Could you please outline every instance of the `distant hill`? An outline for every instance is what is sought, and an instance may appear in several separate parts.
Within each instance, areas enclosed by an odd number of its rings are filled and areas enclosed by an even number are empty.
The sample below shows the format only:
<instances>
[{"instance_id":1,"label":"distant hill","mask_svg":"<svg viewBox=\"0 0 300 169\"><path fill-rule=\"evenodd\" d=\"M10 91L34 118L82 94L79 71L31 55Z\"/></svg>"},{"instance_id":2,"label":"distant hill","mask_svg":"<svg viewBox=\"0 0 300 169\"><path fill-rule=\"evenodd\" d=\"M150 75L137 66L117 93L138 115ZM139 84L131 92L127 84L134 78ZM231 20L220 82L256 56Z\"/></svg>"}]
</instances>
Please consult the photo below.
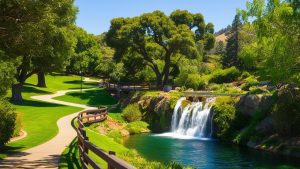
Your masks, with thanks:
<instances>
[{"instance_id":1,"label":"distant hill","mask_svg":"<svg viewBox=\"0 0 300 169\"><path fill-rule=\"evenodd\" d=\"M221 41L226 42L228 37L227 37L225 33L221 34L217 36L215 36L216 42Z\"/></svg>"}]
</instances>

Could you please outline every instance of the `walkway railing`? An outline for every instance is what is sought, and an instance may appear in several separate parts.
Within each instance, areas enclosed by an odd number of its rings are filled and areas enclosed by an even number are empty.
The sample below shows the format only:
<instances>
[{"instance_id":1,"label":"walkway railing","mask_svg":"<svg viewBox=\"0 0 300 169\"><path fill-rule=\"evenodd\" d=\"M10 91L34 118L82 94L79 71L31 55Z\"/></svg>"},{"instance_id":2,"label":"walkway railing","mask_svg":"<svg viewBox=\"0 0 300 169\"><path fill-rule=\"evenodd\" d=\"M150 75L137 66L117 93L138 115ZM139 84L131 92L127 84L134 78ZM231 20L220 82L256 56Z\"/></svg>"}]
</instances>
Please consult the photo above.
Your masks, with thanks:
<instances>
[{"instance_id":1,"label":"walkway railing","mask_svg":"<svg viewBox=\"0 0 300 169\"><path fill-rule=\"evenodd\" d=\"M82 166L83 169L88 169L90 165L93 169L101 169L101 168L89 155L90 151L97 155L99 157L106 161L108 165L108 169L136 169L136 168L125 161L116 157L116 153L112 151L107 152L90 142L88 137L86 136L86 132L84 129L84 124L89 124L106 120L108 116L107 109L107 107L99 107L98 109L90 110L86 110L79 113L77 119L78 117L78 124L77 133L78 143L79 155Z\"/></svg>"}]
</instances>

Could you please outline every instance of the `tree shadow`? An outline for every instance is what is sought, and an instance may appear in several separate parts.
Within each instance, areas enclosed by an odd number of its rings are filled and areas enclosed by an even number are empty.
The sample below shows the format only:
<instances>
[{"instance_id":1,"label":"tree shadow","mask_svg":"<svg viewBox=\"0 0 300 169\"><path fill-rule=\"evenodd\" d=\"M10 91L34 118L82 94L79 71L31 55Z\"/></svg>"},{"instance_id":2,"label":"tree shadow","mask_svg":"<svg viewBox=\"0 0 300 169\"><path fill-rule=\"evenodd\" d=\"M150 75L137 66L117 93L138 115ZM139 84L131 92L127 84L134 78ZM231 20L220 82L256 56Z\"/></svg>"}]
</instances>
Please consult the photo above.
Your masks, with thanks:
<instances>
[{"instance_id":1,"label":"tree shadow","mask_svg":"<svg viewBox=\"0 0 300 169\"><path fill-rule=\"evenodd\" d=\"M37 90L36 85L26 83L23 87L22 90L23 93L29 93L44 94L51 94L51 92L43 90L38 89Z\"/></svg>"},{"instance_id":2,"label":"tree shadow","mask_svg":"<svg viewBox=\"0 0 300 169\"><path fill-rule=\"evenodd\" d=\"M11 155L16 154L21 152L19 151L25 147L21 146L12 146L4 145L4 146L0 151L0 164L3 159L4 159L2 155Z\"/></svg>"},{"instance_id":3,"label":"tree shadow","mask_svg":"<svg viewBox=\"0 0 300 169\"><path fill-rule=\"evenodd\" d=\"M62 83L69 84L78 85L78 87L73 87L68 89L79 89L81 87L80 84L81 84L81 80L72 80L70 81L65 81ZM98 84L97 82L83 82L83 86L81 86L85 89L86 88L96 87Z\"/></svg>"},{"instance_id":4,"label":"tree shadow","mask_svg":"<svg viewBox=\"0 0 300 169\"><path fill-rule=\"evenodd\" d=\"M28 100L24 99L22 103L17 103L11 102L15 105L25 106L38 107L65 107L64 105L56 104L45 102L32 100Z\"/></svg>"},{"instance_id":5,"label":"tree shadow","mask_svg":"<svg viewBox=\"0 0 300 169\"><path fill-rule=\"evenodd\" d=\"M63 153L60 159L59 164L59 168L63 168L76 169L74 168L78 169L81 168L80 162L78 154L78 145L76 137L71 143L68 148L68 151Z\"/></svg>"},{"instance_id":6,"label":"tree shadow","mask_svg":"<svg viewBox=\"0 0 300 169\"><path fill-rule=\"evenodd\" d=\"M0 168L22 168L26 169L39 168L56 168L60 158L60 155L50 155L46 157L42 158L38 160L29 160L25 158L23 158L27 155L31 155L30 153L20 152L21 153L17 153L10 156L11 157L13 158L8 159L4 159L0 161Z\"/></svg>"},{"instance_id":7,"label":"tree shadow","mask_svg":"<svg viewBox=\"0 0 300 169\"><path fill-rule=\"evenodd\" d=\"M81 98L79 99L84 100L88 100L88 105L93 106L110 106L116 104L117 104L117 100L111 96L109 92L103 89L99 89L97 90L91 90L80 92L73 92L66 94L73 97Z\"/></svg>"}]
</instances>

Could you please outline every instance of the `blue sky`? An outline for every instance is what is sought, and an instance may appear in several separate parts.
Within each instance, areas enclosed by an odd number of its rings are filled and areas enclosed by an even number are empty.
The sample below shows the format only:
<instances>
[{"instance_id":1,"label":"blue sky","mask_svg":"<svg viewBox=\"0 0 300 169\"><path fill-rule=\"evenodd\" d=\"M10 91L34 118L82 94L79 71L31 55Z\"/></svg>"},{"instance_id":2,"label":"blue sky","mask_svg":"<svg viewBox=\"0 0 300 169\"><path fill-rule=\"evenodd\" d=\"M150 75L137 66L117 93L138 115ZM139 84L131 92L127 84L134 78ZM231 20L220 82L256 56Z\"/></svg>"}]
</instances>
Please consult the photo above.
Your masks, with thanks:
<instances>
[{"instance_id":1,"label":"blue sky","mask_svg":"<svg viewBox=\"0 0 300 169\"><path fill-rule=\"evenodd\" d=\"M97 34L103 33L109 29L110 24L110 20L117 17L129 17L138 16L142 14L142 13L151 12L155 10L160 10L164 12L168 15L173 11L177 9L184 9L188 10L193 13L203 13L206 22L212 22L215 26L216 31L227 26L227 25L231 24L237 8L245 9L246 3L247 0L75 0L75 5L79 8L79 12L77 16L76 24L84 29L90 33Z\"/></svg>"}]
</instances>

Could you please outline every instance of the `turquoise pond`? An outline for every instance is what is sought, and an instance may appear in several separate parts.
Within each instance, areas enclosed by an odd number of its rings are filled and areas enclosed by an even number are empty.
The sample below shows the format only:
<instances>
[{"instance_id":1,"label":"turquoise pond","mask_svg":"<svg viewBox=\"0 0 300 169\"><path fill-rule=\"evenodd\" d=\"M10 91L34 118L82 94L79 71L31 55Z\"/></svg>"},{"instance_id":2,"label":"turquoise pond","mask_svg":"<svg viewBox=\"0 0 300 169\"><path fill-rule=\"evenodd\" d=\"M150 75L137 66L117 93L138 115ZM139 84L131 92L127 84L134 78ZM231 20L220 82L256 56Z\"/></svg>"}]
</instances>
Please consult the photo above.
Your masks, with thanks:
<instances>
[{"instance_id":1,"label":"turquoise pond","mask_svg":"<svg viewBox=\"0 0 300 169\"><path fill-rule=\"evenodd\" d=\"M178 139L169 137L165 137L154 135L135 135L127 138L124 142L125 146L136 149L142 156L149 160L159 161L164 163L174 161L197 168L202 169L251 169L255 168L264 169L277 169L300 168L300 159L290 158L273 154L240 147L232 144L228 144L213 140L182 139Z\"/></svg>"}]
</instances>

